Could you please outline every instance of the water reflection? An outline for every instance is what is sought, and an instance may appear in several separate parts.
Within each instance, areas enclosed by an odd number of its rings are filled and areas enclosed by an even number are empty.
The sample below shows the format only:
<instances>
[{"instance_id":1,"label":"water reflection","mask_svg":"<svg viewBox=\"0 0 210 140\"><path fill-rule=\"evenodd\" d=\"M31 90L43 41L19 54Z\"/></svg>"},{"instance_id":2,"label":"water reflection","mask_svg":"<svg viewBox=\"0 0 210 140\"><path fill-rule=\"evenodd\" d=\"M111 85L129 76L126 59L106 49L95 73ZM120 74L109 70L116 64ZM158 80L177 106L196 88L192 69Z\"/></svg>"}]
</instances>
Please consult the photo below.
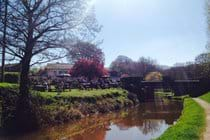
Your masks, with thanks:
<instances>
[{"instance_id":1,"label":"water reflection","mask_svg":"<svg viewBox=\"0 0 210 140\"><path fill-rule=\"evenodd\" d=\"M149 140L156 137L160 136L164 131L178 119L181 113L182 107L182 103L173 101L166 101L162 102L154 102L141 104L140 106L132 109L122 111L117 113L113 113L105 115L96 115L91 117L87 117L79 121L72 124L66 124L61 126L53 127L29 134L24 136L14 137L13 138L9 137L3 139L32 140L141 140Z\"/></svg>"}]
</instances>

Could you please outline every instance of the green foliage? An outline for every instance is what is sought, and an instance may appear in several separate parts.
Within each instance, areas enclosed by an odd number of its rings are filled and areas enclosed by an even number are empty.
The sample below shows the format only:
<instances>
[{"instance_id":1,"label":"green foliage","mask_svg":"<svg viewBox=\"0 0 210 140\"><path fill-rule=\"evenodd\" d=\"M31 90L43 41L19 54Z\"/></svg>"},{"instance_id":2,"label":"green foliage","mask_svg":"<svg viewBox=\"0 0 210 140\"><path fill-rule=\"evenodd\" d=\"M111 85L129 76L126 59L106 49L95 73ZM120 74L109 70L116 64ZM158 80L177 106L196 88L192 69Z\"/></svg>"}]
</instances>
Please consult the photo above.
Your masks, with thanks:
<instances>
[{"instance_id":1,"label":"green foliage","mask_svg":"<svg viewBox=\"0 0 210 140\"><path fill-rule=\"evenodd\" d=\"M17 72L7 72L4 74L5 82L12 83L18 83L19 81L19 73Z\"/></svg>"},{"instance_id":2,"label":"green foliage","mask_svg":"<svg viewBox=\"0 0 210 140\"><path fill-rule=\"evenodd\" d=\"M184 100L184 109L182 115L176 124L168 129L162 136L157 139L158 140L199 140L201 134L204 129L205 125L205 113L203 108L196 103L193 99L189 98L188 98Z\"/></svg>"},{"instance_id":3,"label":"green foliage","mask_svg":"<svg viewBox=\"0 0 210 140\"><path fill-rule=\"evenodd\" d=\"M5 129L6 130L10 130L14 128L15 120L15 116L17 100L19 96L15 89L17 88L17 85L13 84L5 83L0 83L0 91L1 107L1 127Z\"/></svg>"},{"instance_id":4,"label":"green foliage","mask_svg":"<svg viewBox=\"0 0 210 140\"><path fill-rule=\"evenodd\" d=\"M200 97L200 98L208 102L209 104L210 102L210 92L209 92L201 96Z\"/></svg>"}]
</instances>

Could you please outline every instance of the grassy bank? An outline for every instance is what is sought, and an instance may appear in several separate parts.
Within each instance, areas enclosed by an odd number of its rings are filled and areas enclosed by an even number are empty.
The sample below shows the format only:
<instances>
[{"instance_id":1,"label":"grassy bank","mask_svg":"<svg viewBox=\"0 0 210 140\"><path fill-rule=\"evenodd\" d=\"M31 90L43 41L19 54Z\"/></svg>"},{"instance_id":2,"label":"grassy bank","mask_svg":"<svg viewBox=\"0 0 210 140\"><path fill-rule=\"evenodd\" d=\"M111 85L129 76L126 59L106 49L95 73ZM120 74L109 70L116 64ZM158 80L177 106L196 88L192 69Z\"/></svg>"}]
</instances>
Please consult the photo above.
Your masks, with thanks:
<instances>
[{"instance_id":1,"label":"grassy bank","mask_svg":"<svg viewBox=\"0 0 210 140\"><path fill-rule=\"evenodd\" d=\"M14 90L18 89L19 85L18 87L18 84L4 83L0 83L0 89L3 89L1 88L6 89L14 89Z\"/></svg>"},{"instance_id":2,"label":"grassy bank","mask_svg":"<svg viewBox=\"0 0 210 140\"><path fill-rule=\"evenodd\" d=\"M184 101L184 109L182 115L176 124L168 129L162 136L157 139L158 140L195 140L199 140L202 132L204 130L205 124L205 114L204 109L197 104L194 100L190 98L186 98Z\"/></svg>"},{"instance_id":3,"label":"grassy bank","mask_svg":"<svg viewBox=\"0 0 210 140\"><path fill-rule=\"evenodd\" d=\"M37 95L45 99L55 99L59 98L63 99L78 98L97 98L95 99L108 96L115 96L113 95L120 96L125 96L127 95L127 91L120 89L116 89L112 88L114 89L98 89L88 90L84 90L74 89L70 91L66 91L59 94L56 92L42 92L34 93Z\"/></svg>"},{"instance_id":4,"label":"grassy bank","mask_svg":"<svg viewBox=\"0 0 210 140\"><path fill-rule=\"evenodd\" d=\"M93 114L103 113L107 113L112 111L116 111L126 107L134 106L138 102L134 95L130 95L127 91L120 88L116 89L105 89L83 90L73 89L73 90L60 93L52 92L43 92L31 91L29 98L31 104L32 110L34 110L37 123L40 127L57 124L65 123L70 121L74 121ZM16 110L16 103L19 97L18 90L18 85L14 84L2 83L0 85L0 102L2 106L2 111L0 107L0 116L4 113L4 118L3 120L4 126L10 126L7 124L13 124L15 114Z\"/></svg>"},{"instance_id":5,"label":"grassy bank","mask_svg":"<svg viewBox=\"0 0 210 140\"><path fill-rule=\"evenodd\" d=\"M107 112L119 110L125 107L133 106L135 101L128 98L128 92L124 90L119 88L120 89L105 89L83 90L79 90L75 89L58 94L55 92L37 92L32 94L34 99L38 103L40 107L40 111L38 115L41 118L40 123L41 125L56 124L60 124L64 123L68 121L72 121L97 113L107 113Z\"/></svg>"},{"instance_id":6,"label":"grassy bank","mask_svg":"<svg viewBox=\"0 0 210 140\"><path fill-rule=\"evenodd\" d=\"M128 92L122 89L102 89L86 90L82 90L74 89L70 91L63 92L59 94L55 92L35 92L32 94L35 99L39 100L40 103L46 105L52 106L57 105L63 105L67 104L69 105L73 105L77 103L85 103L94 104L98 101L102 101L105 99L114 99L118 101L119 102L123 102L127 100Z\"/></svg>"},{"instance_id":7,"label":"grassy bank","mask_svg":"<svg viewBox=\"0 0 210 140\"><path fill-rule=\"evenodd\" d=\"M199 97L202 99L209 103L210 103L210 92L207 93Z\"/></svg>"}]
</instances>

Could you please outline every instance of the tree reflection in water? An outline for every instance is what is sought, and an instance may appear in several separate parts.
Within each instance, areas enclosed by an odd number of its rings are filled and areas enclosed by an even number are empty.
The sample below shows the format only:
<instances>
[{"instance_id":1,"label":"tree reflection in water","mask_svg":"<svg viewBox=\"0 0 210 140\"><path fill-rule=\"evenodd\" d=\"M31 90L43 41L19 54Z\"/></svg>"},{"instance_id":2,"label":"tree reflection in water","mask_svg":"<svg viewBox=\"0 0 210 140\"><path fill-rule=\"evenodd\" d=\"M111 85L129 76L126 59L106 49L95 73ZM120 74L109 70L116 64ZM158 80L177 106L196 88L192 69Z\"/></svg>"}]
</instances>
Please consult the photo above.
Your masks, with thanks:
<instances>
[{"instance_id":1,"label":"tree reflection in water","mask_svg":"<svg viewBox=\"0 0 210 140\"><path fill-rule=\"evenodd\" d=\"M162 120L144 120L143 125L144 126L139 127L140 131L142 131L143 134L146 135L149 133L153 134L159 131L160 131L160 125L161 125L165 122Z\"/></svg>"}]
</instances>

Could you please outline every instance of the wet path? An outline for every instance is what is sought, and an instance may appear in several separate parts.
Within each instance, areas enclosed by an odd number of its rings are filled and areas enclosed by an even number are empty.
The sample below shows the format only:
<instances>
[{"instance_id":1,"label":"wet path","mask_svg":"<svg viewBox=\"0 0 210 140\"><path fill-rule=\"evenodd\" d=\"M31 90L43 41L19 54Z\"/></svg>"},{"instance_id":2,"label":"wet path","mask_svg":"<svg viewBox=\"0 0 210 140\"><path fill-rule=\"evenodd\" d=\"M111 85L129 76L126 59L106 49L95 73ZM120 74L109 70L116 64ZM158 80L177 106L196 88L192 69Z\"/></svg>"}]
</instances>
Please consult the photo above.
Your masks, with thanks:
<instances>
[{"instance_id":1,"label":"wet path","mask_svg":"<svg viewBox=\"0 0 210 140\"><path fill-rule=\"evenodd\" d=\"M210 138L210 104L206 102L201 99L197 98L194 98L194 100L198 103L205 109L206 117L206 129L203 135L203 140L209 140Z\"/></svg>"}]
</instances>

